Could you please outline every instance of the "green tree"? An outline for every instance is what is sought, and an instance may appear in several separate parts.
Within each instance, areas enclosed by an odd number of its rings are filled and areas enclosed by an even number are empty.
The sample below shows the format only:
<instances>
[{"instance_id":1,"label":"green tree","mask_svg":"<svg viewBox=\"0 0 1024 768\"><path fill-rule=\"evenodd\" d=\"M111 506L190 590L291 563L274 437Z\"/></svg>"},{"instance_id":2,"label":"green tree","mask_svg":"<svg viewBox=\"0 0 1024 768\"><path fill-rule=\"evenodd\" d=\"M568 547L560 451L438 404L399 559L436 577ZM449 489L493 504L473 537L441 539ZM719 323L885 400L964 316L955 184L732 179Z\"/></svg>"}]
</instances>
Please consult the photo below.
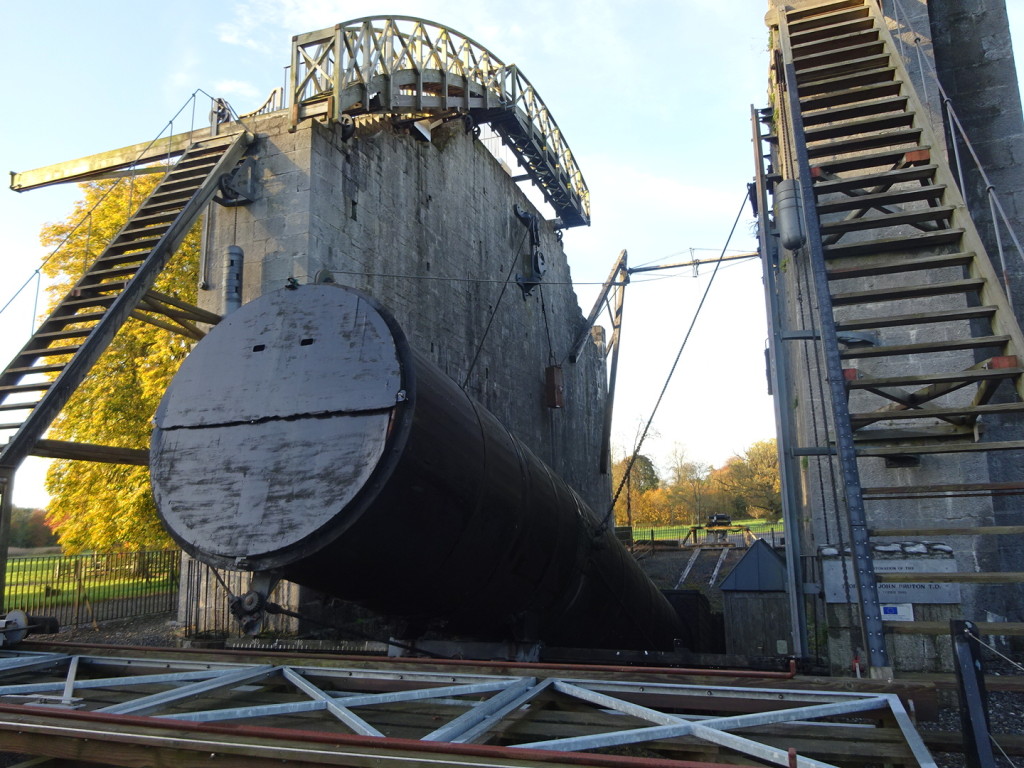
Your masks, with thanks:
<instances>
[{"instance_id":1,"label":"green tree","mask_svg":"<svg viewBox=\"0 0 1024 768\"><path fill-rule=\"evenodd\" d=\"M627 481L623 484L623 478L630 463L630 457L626 457L613 464L612 471L613 490L618 491L621 484L621 489L615 502L615 516L617 524L648 525L661 524L648 521L657 516L651 505L653 498L647 496L659 488L660 479L653 463L648 457L641 454L634 459Z\"/></svg>"},{"instance_id":2,"label":"green tree","mask_svg":"<svg viewBox=\"0 0 1024 768\"><path fill-rule=\"evenodd\" d=\"M48 435L56 439L132 448L146 448L149 440L151 419L169 380L190 348L189 340L135 319L129 319L53 424ZM166 546L172 543L158 521L145 467L61 460L53 463L47 475L46 486L51 498L46 521L54 528L65 551L126 549L131 550ZM43 273L53 281L48 289L51 309L79 279L159 180L156 174L120 182L104 181L82 184L83 197L64 221L46 226L41 234L42 245L53 247L65 242L43 266ZM196 302L200 231L196 226L158 280L155 289L189 302ZM75 230L75 225L92 209L88 220Z\"/></svg>"},{"instance_id":3,"label":"green tree","mask_svg":"<svg viewBox=\"0 0 1024 768\"><path fill-rule=\"evenodd\" d=\"M748 512L757 517L765 517L773 521L780 519L782 510L778 458L775 439L753 443L742 455L731 457L726 466L716 477L722 489L741 498Z\"/></svg>"}]
</instances>

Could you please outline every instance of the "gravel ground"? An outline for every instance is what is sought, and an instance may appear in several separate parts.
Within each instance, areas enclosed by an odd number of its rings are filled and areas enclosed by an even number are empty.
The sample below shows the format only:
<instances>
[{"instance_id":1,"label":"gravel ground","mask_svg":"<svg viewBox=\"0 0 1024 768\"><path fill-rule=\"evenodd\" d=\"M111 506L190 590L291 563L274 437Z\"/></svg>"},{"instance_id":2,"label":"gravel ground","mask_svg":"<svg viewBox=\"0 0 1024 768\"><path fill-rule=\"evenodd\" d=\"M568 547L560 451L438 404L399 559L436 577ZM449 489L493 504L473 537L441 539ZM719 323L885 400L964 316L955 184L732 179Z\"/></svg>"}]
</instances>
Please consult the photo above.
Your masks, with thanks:
<instances>
[{"instance_id":1,"label":"gravel ground","mask_svg":"<svg viewBox=\"0 0 1024 768\"><path fill-rule=\"evenodd\" d=\"M169 612L150 616L113 620L99 623L98 629L88 625L74 629L64 630L56 634L35 636L42 642L51 641L93 643L97 644L160 647L176 647L182 634L173 612Z\"/></svg>"}]
</instances>

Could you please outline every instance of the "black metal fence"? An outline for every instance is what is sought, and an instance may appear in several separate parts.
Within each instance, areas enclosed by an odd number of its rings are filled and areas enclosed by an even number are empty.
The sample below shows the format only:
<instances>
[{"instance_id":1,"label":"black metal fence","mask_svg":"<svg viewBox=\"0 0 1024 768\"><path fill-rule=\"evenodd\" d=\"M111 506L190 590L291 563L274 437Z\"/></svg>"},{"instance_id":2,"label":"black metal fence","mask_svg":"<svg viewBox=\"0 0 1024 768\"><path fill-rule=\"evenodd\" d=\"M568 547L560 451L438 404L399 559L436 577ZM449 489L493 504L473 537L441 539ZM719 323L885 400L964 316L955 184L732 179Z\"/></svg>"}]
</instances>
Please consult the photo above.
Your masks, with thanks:
<instances>
[{"instance_id":1,"label":"black metal fence","mask_svg":"<svg viewBox=\"0 0 1024 768\"><path fill-rule=\"evenodd\" d=\"M784 543L783 522L758 521L724 526L709 527L701 525L668 526L640 528L635 526L632 530L632 541L637 544L664 541L676 541L683 545L707 545L728 542L739 545L749 544L752 539L759 538L764 539L774 547Z\"/></svg>"},{"instance_id":2,"label":"black metal fence","mask_svg":"<svg viewBox=\"0 0 1024 768\"><path fill-rule=\"evenodd\" d=\"M242 635L239 623L229 611L230 597L247 593L252 573L213 568L186 555L184 562L183 597L181 607L182 630L185 636L212 639L236 638ZM294 634L297 629L297 622L291 617L278 614L267 616L264 622L264 629L269 633ZM270 596L271 601L294 608L298 593L297 587L286 581L280 581Z\"/></svg>"},{"instance_id":3,"label":"black metal fence","mask_svg":"<svg viewBox=\"0 0 1024 768\"><path fill-rule=\"evenodd\" d=\"M148 615L174 610L177 606L181 553L177 550L18 557L8 559L4 610L20 609L30 614L57 617L62 627L73 627L97 621Z\"/></svg>"}]
</instances>

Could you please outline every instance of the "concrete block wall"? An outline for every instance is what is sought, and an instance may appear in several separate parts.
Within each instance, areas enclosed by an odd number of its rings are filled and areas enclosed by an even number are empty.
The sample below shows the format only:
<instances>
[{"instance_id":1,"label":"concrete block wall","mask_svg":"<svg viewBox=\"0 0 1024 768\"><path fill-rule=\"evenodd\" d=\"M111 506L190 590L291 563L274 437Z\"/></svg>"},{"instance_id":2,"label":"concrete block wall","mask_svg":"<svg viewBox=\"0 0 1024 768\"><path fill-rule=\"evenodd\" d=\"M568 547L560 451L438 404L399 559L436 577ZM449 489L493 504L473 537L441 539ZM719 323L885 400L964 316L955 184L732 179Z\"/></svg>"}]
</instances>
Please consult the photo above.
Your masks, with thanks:
<instances>
[{"instance_id":1,"label":"concrete block wall","mask_svg":"<svg viewBox=\"0 0 1024 768\"><path fill-rule=\"evenodd\" d=\"M515 215L513 205L537 212L498 162L459 120L433 129L431 142L417 140L385 118L360 118L355 135L345 142L340 127L307 120L293 129L286 113L261 117L256 151L260 200L243 207L215 210L206 254L207 290L200 296L204 307L222 311L226 247L238 244L244 251L243 302L284 286L290 277L304 283L328 273L336 281L366 291L390 309L416 348L425 353L575 489L601 515L610 503L610 479L600 472L600 441L606 392L604 364L596 345L589 342L576 364L565 359L584 319L572 287L568 264L555 230L543 220L538 231L549 269L542 283L525 299L514 279L527 270L529 248L528 229ZM553 409L545 405L545 368L560 363L564 376L565 408Z\"/></svg>"}]
</instances>

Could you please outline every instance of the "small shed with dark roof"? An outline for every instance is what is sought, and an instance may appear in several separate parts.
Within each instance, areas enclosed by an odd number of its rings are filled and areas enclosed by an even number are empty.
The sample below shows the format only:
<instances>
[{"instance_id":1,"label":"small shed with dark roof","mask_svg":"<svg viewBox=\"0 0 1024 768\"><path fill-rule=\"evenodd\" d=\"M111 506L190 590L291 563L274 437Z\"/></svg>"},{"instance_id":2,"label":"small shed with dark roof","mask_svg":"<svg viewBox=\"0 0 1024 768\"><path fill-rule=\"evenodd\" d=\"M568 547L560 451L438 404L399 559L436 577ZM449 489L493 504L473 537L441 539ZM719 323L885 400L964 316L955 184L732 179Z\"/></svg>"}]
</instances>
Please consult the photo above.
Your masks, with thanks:
<instances>
[{"instance_id":1,"label":"small shed with dark roof","mask_svg":"<svg viewBox=\"0 0 1024 768\"><path fill-rule=\"evenodd\" d=\"M790 627L789 604L785 588L785 561L766 541L758 539L754 543L719 586L723 594L723 603L727 653L748 656L776 656L790 653Z\"/></svg>"}]
</instances>

